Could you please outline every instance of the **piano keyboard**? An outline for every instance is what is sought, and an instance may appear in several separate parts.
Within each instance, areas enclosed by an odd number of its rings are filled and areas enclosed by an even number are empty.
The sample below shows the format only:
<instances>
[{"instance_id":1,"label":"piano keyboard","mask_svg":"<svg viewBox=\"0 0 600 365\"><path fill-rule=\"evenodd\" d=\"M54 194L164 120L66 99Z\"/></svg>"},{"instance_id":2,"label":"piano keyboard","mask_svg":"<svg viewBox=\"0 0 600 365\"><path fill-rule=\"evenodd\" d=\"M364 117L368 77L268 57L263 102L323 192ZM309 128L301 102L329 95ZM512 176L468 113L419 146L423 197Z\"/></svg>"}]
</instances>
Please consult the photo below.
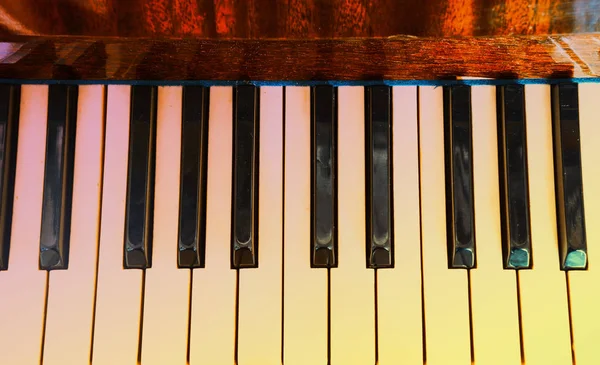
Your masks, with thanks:
<instances>
[{"instance_id":1,"label":"piano keyboard","mask_svg":"<svg viewBox=\"0 0 600 365\"><path fill-rule=\"evenodd\" d=\"M368 86L260 87L250 86L0 85L0 353L4 364L338 364L597 364L600 359L596 336L600 330L600 270L594 265L600 254L600 169L599 83L545 85Z\"/></svg>"}]
</instances>

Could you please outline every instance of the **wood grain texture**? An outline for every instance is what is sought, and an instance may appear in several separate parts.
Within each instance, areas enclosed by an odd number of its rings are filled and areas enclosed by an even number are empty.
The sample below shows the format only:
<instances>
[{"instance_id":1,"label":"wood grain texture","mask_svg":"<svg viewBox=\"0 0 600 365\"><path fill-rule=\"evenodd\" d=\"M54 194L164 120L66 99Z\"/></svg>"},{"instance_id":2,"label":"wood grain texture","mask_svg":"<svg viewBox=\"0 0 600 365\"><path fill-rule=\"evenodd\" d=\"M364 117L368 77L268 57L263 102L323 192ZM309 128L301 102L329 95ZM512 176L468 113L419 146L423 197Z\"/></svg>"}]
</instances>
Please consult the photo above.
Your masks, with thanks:
<instances>
[{"instance_id":1,"label":"wood grain texture","mask_svg":"<svg viewBox=\"0 0 600 365\"><path fill-rule=\"evenodd\" d=\"M538 35L576 33L600 31L600 0L431 0L425 1L403 0L126 0L0 0L0 34L41 35L108 36L133 37L141 36L160 37L194 37L208 39L263 39L267 38L304 39L353 37L386 37L396 35L412 35L422 37L516 35Z\"/></svg>"},{"instance_id":2,"label":"wood grain texture","mask_svg":"<svg viewBox=\"0 0 600 365\"><path fill-rule=\"evenodd\" d=\"M12 36L5 42L0 42L0 78L24 80L95 80L100 82L113 80L214 81L280 81L291 82L334 81L376 81L453 79L462 76L501 79L536 78L592 78L600 76L600 34L576 34L556 36L506 36L450 38L429 38L407 37L304 40L221 40L182 39Z\"/></svg>"}]
</instances>

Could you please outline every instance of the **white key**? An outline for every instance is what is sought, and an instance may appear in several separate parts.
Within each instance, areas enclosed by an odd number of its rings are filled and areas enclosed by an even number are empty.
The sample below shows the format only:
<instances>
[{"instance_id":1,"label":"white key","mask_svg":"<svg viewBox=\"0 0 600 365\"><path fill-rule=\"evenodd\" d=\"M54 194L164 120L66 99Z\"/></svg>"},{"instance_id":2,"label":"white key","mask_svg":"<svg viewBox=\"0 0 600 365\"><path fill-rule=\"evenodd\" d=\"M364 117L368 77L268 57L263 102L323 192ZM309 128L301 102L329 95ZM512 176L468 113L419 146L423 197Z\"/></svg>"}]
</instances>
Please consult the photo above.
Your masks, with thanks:
<instances>
[{"instance_id":1,"label":"white key","mask_svg":"<svg viewBox=\"0 0 600 365\"><path fill-rule=\"evenodd\" d=\"M598 125L598 115L600 115L600 104L597 99L600 94L600 83L582 83L578 85L579 91L580 138L582 169L587 250L589 259L587 271L569 271L567 275L569 282L573 344L576 365L597 364L600 358L600 350L597 339L600 332L600 317L597 312L600 307L600 266L596 264L600 253L600 227L597 223L600 217L600 167L596 161L600 153L600 145L598 141L600 137L600 125Z\"/></svg>"},{"instance_id":2,"label":"white key","mask_svg":"<svg viewBox=\"0 0 600 365\"><path fill-rule=\"evenodd\" d=\"M99 259L93 352L93 365L110 364L136 364L138 352L142 283L142 270L124 270L123 265L124 227L129 142L130 92L131 86L112 85L108 87L107 105L104 173L99 252Z\"/></svg>"},{"instance_id":3,"label":"white key","mask_svg":"<svg viewBox=\"0 0 600 365\"><path fill-rule=\"evenodd\" d=\"M0 272L0 322L2 329L0 333L0 352L3 364L36 364L40 363L46 293L47 273L39 269L40 234L47 117L48 95L48 85L24 85L21 89L21 97L17 162L16 170L10 256L7 271Z\"/></svg>"},{"instance_id":4,"label":"white key","mask_svg":"<svg viewBox=\"0 0 600 365\"><path fill-rule=\"evenodd\" d=\"M177 268L177 256L179 200L182 100L182 87L158 87L156 159L152 267L146 270L142 346L142 364L186 364L187 353L190 271Z\"/></svg>"},{"instance_id":5,"label":"white key","mask_svg":"<svg viewBox=\"0 0 600 365\"><path fill-rule=\"evenodd\" d=\"M525 85L526 118L527 118L526 130L528 154L529 188L533 270L519 270L524 362L529 365L546 364L568 364L572 361L565 273L561 271L559 266L555 204L550 92L550 85Z\"/></svg>"},{"instance_id":6,"label":"white key","mask_svg":"<svg viewBox=\"0 0 600 365\"><path fill-rule=\"evenodd\" d=\"M378 327L379 365L412 364L423 364L421 280L421 241L419 205L419 186L417 96L417 86L392 87L393 108L392 149L393 173L395 265L393 269L378 270Z\"/></svg>"},{"instance_id":7,"label":"white key","mask_svg":"<svg viewBox=\"0 0 600 365\"><path fill-rule=\"evenodd\" d=\"M424 307L426 343L426 356L428 365L447 364L471 364L468 285L466 269L448 269L446 229L446 208L444 150L443 90L441 87L425 86L419 88L421 187L421 219Z\"/></svg>"},{"instance_id":8,"label":"white key","mask_svg":"<svg viewBox=\"0 0 600 365\"><path fill-rule=\"evenodd\" d=\"M519 364L521 360L520 355L520 343L516 273L512 270L503 270L500 222L498 152L496 102L496 86L473 86L471 90L472 108L472 122L474 201L477 267L470 272L474 359L476 364Z\"/></svg>"},{"instance_id":9,"label":"white key","mask_svg":"<svg viewBox=\"0 0 600 365\"><path fill-rule=\"evenodd\" d=\"M261 87L260 92L260 117L259 210L258 269L240 269L238 329L238 361L240 365L254 364L258 365L281 364L281 354L282 249L283 169L283 87Z\"/></svg>"},{"instance_id":10,"label":"white key","mask_svg":"<svg viewBox=\"0 0 600 365\"><path fill-rule=\"evenodd\" d=\"M284 242L284 328L283 337L284 357L283 361L285 365L325 364L327 360L327 269L311 269L310 264L310 145L310 87L286 87L285 128L285 159Z\"/></svg>"},{"instance_id":11,"label":"white key","mask_svg":"<svg viewBox=\"0 0 600 365\"><path fill-rule=\"evenodd\" d=\"M49 285L44 352L43 356L45 365L84 364L89 362L91 346L94 312L94 303L99 227L100 203L103 161L105 86L97 85L79 86L75 158L74 165L72 216L70 239L69 266L68 270L52 270L49 274Z\"/></svg>"},{"instance_id":12,"label":"white key","mask_svg":"<svg viewBox=\"0 0 600 365\"><path fill-rule=\"evenodd\" d=\"M374 269L366 269L365 234L365 126L364 87L338 87L338 94L338 185L338 267L330 270L331 280L331 363L336 364L375 364L375 330Z\"/></svg>"},{"instance_id":13,"label":"white key","mask_svg":"<svg viewBox=\"0 0 600 365\"><path fill-rule=\"evenodd\" d=\"M205 268L193 269L192 303L190 345L190 364L234 364L235 336L236 272L231 269L230 249L232 176L232 87L211 87L210 91L207 190L207 210Z\"/></svg>"}]
</instances>

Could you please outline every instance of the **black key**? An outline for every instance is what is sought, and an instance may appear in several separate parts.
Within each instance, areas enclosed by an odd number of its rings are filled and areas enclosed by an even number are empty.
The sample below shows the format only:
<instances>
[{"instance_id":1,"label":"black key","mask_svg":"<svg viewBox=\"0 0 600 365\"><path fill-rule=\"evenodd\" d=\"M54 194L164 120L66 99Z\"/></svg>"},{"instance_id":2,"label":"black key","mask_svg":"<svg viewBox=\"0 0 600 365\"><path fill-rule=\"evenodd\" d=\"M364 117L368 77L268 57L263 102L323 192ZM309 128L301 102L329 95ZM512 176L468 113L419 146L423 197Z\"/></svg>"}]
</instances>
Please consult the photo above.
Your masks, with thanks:
<instances>
[{"instance_id":1,"label":"black key","mask_svg":"<svg viewBox=\"0 0 600 365\"><path fill-rule=\"evenodd\" d=\"M68 269L68 264L71 218L74 160L77 116L78 86L74 85L49 85L48 112L44 181L40 243L40 268L45 270L62 269Z\"/></svg>"},{"instance_id":2,"label":"black key","mask_svg":"<svg viewBox=\"0 0 600 365\"><path fill-rule=\"evenodd\" d=\"M391 88L387 86L366 87L366 127L365 131L366 143L366 196L367 267L378 268L393 267L392 185L392 157L391 150L392 146L391 101Z\"/></svg>"},{"instance_id":3,"label":"black key","mask_svg":"<svg viewBox=\"0 0 600 365\"><path fill-rule=\"evenodd\" d=\"M475 268L475 246L472 156L471 93L470 86L464 85L444 87L444 114L446 165L446 200L448 259L450 268Z\"/></svg>"},{"instance_id":4,"label":"black key","mask_svg":"<svg viewBox=\"0 0 600 365\"><path fill-rule=\"evenodd\" d=\"M255 86L249 85L235 87L234 108L233 141L233 180L232 213L232 268L253 268L258 267L258 173L259 151L259 90Z\"/></svg>"},{"instance_id":5,"label":"black key","mask_svg":"<svg viewBox=\"0 0 600 365\"><path fill-rule=\"evenodd\" d=\"M4 270L8 269L12 220L14 193L14 186L16 167L16 162L20 108L20 95L21 89L20 85L0 85L0 197L0 270Z\"/></svg>"},{"instance_id":6,"label":"black key","mask_svg":"<svg viewBox=\"0 0 600 365\"><path fill-rule=\"evenodd\" d=\"M311 235L311 267L322 268L337 267L337 128L337 91L331 86L316 86L311 89Z\"/></svg>"},{"instance_id":7,"label":"black key","mask_svg":"<svg viewBox=\"0 0 600 365\"><path fill-rule=\"evenodd\" d=\"M151 267L151 260L153 231L154 195L155 165L157 88L153 86L131 86L131 95L130 126L128 168L128 176L126 206L124 248L124 268L129 269L143 269Z\"/></svg>"},{"instance_id":8,"label":"black key","mask_svg":"<svg viewBox=\"0 0 600 365\"><path fill-rule=\"evenodd\" d=\"M208 130L208 113L209 89L199 86L186 86L183 88L182 119L180 195L178 253L178 264L180 268L187 268L204 267L205 260L206 196L206 189Z\"/></svg>"},{"instance_id":9,"label":"black key","mask_svg":"<svg viewBox=\"0 0 600 365\"><path fill-rule=\"evenodd\" d=\"M576 84L552 85L552 110L554 139L555 167L556 208L558 224L558 232L561 270L577 269L585 269L587 265L587 250L585 224L583 194L581 164L579 117L578 104L578 88Z\"/></svg>"},{"instance_id":10,"label":"black key","mask_svg":"<svg viewBox=\"0 0 600 365\"><path fill-rule=\"evenodd\" d=\"M526 138L524 85L508 85L497 87L498 133L499 159L500 197L503 255L504 268L523 269L531 268L531 242L527 155Z\"/></svg>"}]
</instances>

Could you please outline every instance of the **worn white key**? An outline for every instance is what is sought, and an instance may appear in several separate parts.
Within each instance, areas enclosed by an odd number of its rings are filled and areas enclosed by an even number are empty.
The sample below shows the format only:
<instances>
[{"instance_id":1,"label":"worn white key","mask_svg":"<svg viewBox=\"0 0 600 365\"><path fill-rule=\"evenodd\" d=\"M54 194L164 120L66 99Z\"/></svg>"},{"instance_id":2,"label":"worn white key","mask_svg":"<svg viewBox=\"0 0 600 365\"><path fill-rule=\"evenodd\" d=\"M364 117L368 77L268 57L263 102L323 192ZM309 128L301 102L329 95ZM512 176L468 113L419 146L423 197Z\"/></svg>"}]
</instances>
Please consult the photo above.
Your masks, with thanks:
<instances>
[{"instance_id":1,"label":"worn white key","mask_svg":"<svg viewBox=\"0 0 600 365\"><path fill-rule=\"evenodd\" d=\"M375 313L374 290L374 269L366 269L365 232L365 124L364 87L338 87L338 118L339 122L338 135L338 239L338 267L331 269L331 333L331 363L336 364L346 364L350 363L375 364Z\"/></svg>"},{"instance_id":2,"label":"worn white key","mask_svg":"<svg viewBox=\"0 0 600 365\"><path fill-rule=\"evenodd\" d=\"M130 105L130 86L110 85L108 89L107 104L104 169L98 270L95 322L92 363L96 365L109 364L136 364L138 351L142 285L142 270L124 270L123 264L124 226L127 177Z\"/></svg>"},{"instance_id":3,"label":"worn white key","mask_svg":"<svg viewBox=\"0 0 600 365\"><path fill-rule=\"evenodd\" d=\"M42 199L48 100L48 85L24 85L21 89L21 96L18 145L11 240L11 249L9 259L8 270L0 272L0 346L1 362L5 364L39 364L41 357L41 353L46 292L47 275L45 271L39 270L39 252Z\"/></svg>"},{"instance_id":4,"label":"worn white key","mask_svg":"<svg viewBox=\"0 0 600 365\"><path fill-rule=\"evenodd\" d=\"M520 364L520 342L516 274L514 270L505 270L503 266L501 240L499 194L498 147L496 113L496 86L474 86L471 88L474 198L477 267L470 272L471 289L472 323L474 360L476 364Z\"/></svg>"},{"instance_id":5,"label":"worn white key","mask_svg":"<svg viewBox=\"0 0 600 365\"><path fill-rule=\"evenodd\" d=\"M600 219L600 167L596 161L600 153L600 126L597 121L600 114L600 104L597 99L600 94L600 83L582 83L578 85L579 91L579 106L582 170L587 250L589 259L587 271L569 271L568 273L574 355L576 364L580 365L597 364L600 358L600 350L597 339L600 332L600 317L597 312L600 307L600 265L597 264L600 253L600 227L597 223Z\"/></svg>"},{"instance_id":6,"label":"worn white key","mask_svg":"<svg viewBox=\"0 0 600 365\"><path fill-rule=\"evenodd\" d=\"M468 285L466 269L448 269L446 229L446 209L444 149L443 89L441 87L426 86L419 87L420 141L421 206L421 220L423 279L426 355L427 365L448 364L471 364Z\"/></svg>"},{"instance_id":7,"label":"worn white key","mask_svg":"<svg viewBox=\"0 0 600 365\"><path fill-rule=\"evenodd\" d=\"M281 360L282 286L282 254L283 204L283 87L261 87L260 92L260 137L259 188L258 269L240 269L238 329L238 364L243 365L254 364L259 365L280 364Z\"/></svg>"},{"instance_id":8,"label":"worn white key","mask_svg":"<svg viewBox=\"0 0 600 365\"><path fill-rule=\"evenodd\" d=\"M187 351L190 271L177 268L177 252L179 205L180 164L182 109L182 87L159 87L158 90L155 185L152 267L146 270L141 360L143 365L158 364L186 364Z\"/></svg>"},{"instance_id":9,"label":"worn white key","mask_svg":"<svg viewBox=\"0 0 600 365\"><path fill-rule=\"evenodd\" d=\"M210 91L208 153L207 192L207 210L205 268L193 269L192 303L190 345L190 364L233 364L235 345L235 320L236 272L232 270L230 257L232 156L232 87L212 87Z\"/></svg>"},{"instance_id":10,"label":"worn white key","mask_svg":"<svg viewBox=\"0 0 600 365\"><path fill-rule=\"evenodd\" d=\"M104 94L105 86L97 85L81 85L79 91L74 169L70 256L68 270L52 270L49 274L49 285L44 352L44 365L83 364L89 362L91 347L93 321L97 255L98 246L104 140L104 113L105 99Z\"/></svg>"},{"instance_id":11,"label":"worn white key","mask_svg":"<svg viewBox=\"0 0 600 365\"><path fill-rule=\"evenodd\" d=\"M327 363L327 269L311 269L310 264L310 157L310 125L311 121L310 110L310 87L286 87L285 128L284 228L284 300L283 363L287 365L323 364Z\"/></svg>"},{"instance_id":12,"label":"worn white key","mask_svg":"<svg viewBox=\"0 0 600 365\"><path fill-rule=\"evenodd\" d=\"M417 98L417 86L402 87L392 87L393 113L392 117L393 123L392 150L393 174L395 265L393 269L378 270L377 276L378 284L378 352L380 365L411 364L423 364L423 347L421 286L421 241L419 203L419 176Z\"/></svg>"},{"instance_id":13,"label":"worn white key","mask_svg":"<svg viewBox=\"0 0 600 365\"><path fill-rule=\"evenodd\" d=\"M533 270L519 270L524 362L529 365L546 364L568 364L572 362L566 282L565 273L560 270L558 254L557 227L556 222L551 114L550 85L525 85L526 135L527 140L531 221L532 250Z\"/></svg>"}]
</instances>

